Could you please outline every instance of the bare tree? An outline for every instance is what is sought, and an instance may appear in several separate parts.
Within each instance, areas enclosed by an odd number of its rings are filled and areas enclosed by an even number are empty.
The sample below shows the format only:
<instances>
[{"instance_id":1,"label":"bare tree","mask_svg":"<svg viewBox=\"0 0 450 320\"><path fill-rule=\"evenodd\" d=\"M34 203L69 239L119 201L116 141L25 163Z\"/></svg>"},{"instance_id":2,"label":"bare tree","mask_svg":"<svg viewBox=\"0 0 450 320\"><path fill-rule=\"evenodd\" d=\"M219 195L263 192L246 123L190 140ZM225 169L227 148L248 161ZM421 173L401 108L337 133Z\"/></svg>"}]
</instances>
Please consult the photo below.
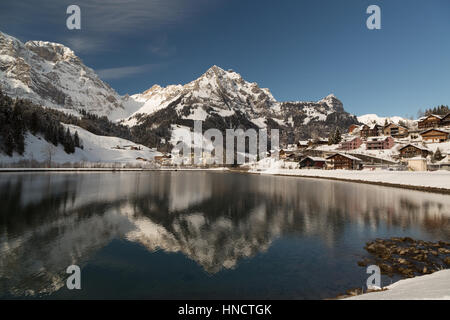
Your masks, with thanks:
<instances>
[{"instance_id":1,"label":"bare tree","mask_svg":"<svg viewBox=\"0 0 450 320\"><path fill-rule=\"evenodd\" d=\"M51 167L52 163L53 156L55 155L56 151L56 150L55 146L49 143L43 147L41 151L43 155L47 161L48 165L48 167Z\"/></svg>"}]
</instances>

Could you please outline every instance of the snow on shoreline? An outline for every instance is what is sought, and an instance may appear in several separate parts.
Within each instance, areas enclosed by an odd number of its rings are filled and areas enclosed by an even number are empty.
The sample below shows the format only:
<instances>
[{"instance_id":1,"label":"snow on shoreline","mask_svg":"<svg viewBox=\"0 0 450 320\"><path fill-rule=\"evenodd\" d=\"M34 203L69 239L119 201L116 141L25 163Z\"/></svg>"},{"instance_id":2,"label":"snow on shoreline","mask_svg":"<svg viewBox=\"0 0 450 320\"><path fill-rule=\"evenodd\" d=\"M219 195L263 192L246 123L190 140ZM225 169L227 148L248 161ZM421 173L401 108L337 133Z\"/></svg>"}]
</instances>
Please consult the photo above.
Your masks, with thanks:
<instances>
[{"instance_id":1,"label":"snow on shoreline","mask_svg":"<svg viewBox=\"0 0 450 320\"><path fill-rule=\"evenodd\" d=\"M378 292L374 292L348 298L343 300L450 300L450 269L449 269L436 272L432 274L415 277L398 281L387 287L388 290Z\"/></svg>"},{"instance_id":2,"label":"snow on shoreline","mask_svg":"<svg viewBox=\"0 0 450 320\"><path fill-rule=\"evenodd\" d=\"M267 175L283 175L305 177L327 178L349 180L369 182L408 186L433 188L450 189L450 171L445 170L416 172L408 171L392 171L380 169L374 170L367 169L361 170L334 170L312 169L291 169L283 168L283 163L280 161L273 161L269 163L265 163L266 167L260 166L252 167L249 172Z\"/></svg>"}]
</instances>

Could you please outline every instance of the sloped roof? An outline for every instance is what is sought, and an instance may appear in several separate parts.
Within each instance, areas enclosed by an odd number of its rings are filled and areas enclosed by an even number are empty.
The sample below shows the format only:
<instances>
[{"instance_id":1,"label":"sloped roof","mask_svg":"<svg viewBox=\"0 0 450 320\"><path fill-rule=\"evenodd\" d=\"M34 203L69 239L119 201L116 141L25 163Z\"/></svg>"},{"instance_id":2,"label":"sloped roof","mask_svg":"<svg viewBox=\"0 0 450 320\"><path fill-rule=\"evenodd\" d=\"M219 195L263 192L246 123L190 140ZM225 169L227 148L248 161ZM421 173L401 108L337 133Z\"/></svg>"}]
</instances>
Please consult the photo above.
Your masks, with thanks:
<instances>
[{"instance_id":1,"label":"sloped roof","mask_svg":"<svg viewBox=\"0 0 450 320\"><path fill-rule=\"evenodd\" d=\"M432 116L438 118L438 119L442 119L443 117L441 115L431 114L426 116L425 116L418 119L418 121L422 121Z\"/></svg>"},{"instance_id":2,"label":"sloped roof","mask_svg":"<svg viewBox=\"0 0 450 320\"><path fill-rule=\"evenodd\" d=\"M400 150L401 150L409 146L412 146L418 149L425 151L430 152L430 150L424 147L423 147L416 145L412 144L408 144L404 146L399 149Z\"/></svg>"},{"instance_id":3,"label":"sloped roof","mask_svg":"<svg viewBox=\"0 0 450 320\"><path fill-rule=\"evenodd\" d=\"M340 155L349 159L357 161L362 161L362 160L358 158L348 154L338 153L336 153L332 155L327 157L326 159L329 159L337 155Z\"/></svg>"},{"instance_id":4,"label":"sloped roof","mask_svg":"<svg viewBox=\"0 0 450 320\"><path fill-rule=\"evenodd\" d=\"M303 159L301 160L303 161L307 159L309 159L316 162L325 162L326 160L325 158L319 157L308 156Z\"/></svg>"},{"instance_id":5,"label":"sloped roof","mask_svg":"<svg viewBox=\"0 0 450 320\"><path fill-rule=\"evenodd\" d=\"M435 128L431 128L429 129L428 129L420 133L420 135L424 134L430 131L437 131L442 132L448 134L450 134L448 131L443 130Z\"/></svg>"}]
</instances>

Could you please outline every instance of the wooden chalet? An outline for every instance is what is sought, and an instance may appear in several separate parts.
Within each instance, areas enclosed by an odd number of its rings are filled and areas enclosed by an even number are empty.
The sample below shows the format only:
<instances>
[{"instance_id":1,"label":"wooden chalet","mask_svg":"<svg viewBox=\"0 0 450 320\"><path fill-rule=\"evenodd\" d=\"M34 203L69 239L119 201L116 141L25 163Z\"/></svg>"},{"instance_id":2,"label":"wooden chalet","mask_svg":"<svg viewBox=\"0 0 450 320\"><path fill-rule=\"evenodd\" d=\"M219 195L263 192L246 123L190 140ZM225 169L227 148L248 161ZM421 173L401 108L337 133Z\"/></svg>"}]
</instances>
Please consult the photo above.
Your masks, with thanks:
<instances>
[{"instance_id":1,"label":"wooden chalet","mask_svg":"<svg viewBox=\"0 0 450 320\"><path fill-rule=\"evenodd\" d=\"M450 113L448 113L448 114L441 118L441 125L444 126L450 126Z\"/></svg>"},{"instance_id":2,"label":"wooden chalet","mask_svg":"<svg viewBox=\"0 0 450 320\"><path fill-rule=\"evenodd\" d=\"M329 165L332 169L340 169L355 170L362 169L362 160L353 156L346 154L336 153L326 158L327 161Z\"/></svg>"},{"instance_id":3,"label":"wooden chalet","mask_svg":"<svg viewBox=\"0 0 450 320\"><path fill-rule=\"evenodd\" d=\"M409 131L406 127L392 123L391 123L383 127L383 134L386 136L390 136L400 138L407 137L409 133Z\"/></svg>"},{"instance_id":4,"label":"wooden chalet","mask_svg":"<svg viewBox=\"0 0 450 320\"><path fill-rule=\"evenodd\" d=\"M433 128L437 127L441 125L442 117L443 116L431 114L432 115L429 115L418 120L418 128L420 129L424 129Z\"/></svg>"},{"instance_id":5,"label":"wooden chalet","mask_svg":"<svg viewBox=\"0 0 450 320\"><path fill-rule=\"evenodd\" d=\"M308 156L306 157L300 161L300 168L309 168L322 169L324 168L326 164L326 158Z\"/></svg>"},{"instance_id":6,"label":"wooden chalet","mask_svg":"<svg viewBox=\"0 0 450 320\"><path fill-rule=\"evenodd\" d=\"M449 138L450 133L449 132L437 129L429 129L419 134L422 136L423 141L430 142L434 142L439 143L447 141Z\"/></svg>"},{"instance_id":7,"label":"wooden chalet","mask_svg":"<svg viewBox=\"0 0 450 320\"><path fill-rule=\"evenodd\" d=\"M403 158L411 158L421 156L425 158L429 155L430 151L427 149L423 147L411 144L408 144L399 149L400 156Z\"/></svg>"},{"instance_id":8,"label":"wooden chalet","mask_svg":"<svg viewBox=\"0 0 450 320\"><path fill-rule=\"evenodd\" d=\"M377 136L381 135L383 131L383 127L377 124L373 125L375 126L370 127L367 125L363 125L360 131L360 137L364 139L367 139L368 137Z\"/></svg>"}]
</instances>

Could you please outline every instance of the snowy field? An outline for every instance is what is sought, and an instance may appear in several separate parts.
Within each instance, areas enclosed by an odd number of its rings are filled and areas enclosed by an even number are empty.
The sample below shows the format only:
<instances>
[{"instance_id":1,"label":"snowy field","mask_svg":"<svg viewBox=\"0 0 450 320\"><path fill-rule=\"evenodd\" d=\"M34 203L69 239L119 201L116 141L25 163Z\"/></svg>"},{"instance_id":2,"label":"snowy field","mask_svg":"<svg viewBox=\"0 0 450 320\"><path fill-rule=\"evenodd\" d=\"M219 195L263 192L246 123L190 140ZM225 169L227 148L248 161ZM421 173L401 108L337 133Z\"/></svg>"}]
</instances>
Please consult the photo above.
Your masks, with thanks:
<instances>
[{"instance_id":1,"label":"snowy field","mask_svg":"<svg viewBox=\"0 0 450 320\"><path fill-rule=\"evenodd\" d=\"M378 169L376 170L333 170L311 169L291 169L283 168L283 161L270 161L273 159L263 159L268 161L262 166L260 162L257 167L253 167L249 172L256 173L274 175L286 175L311 177L332 178L360 181L386 183L402 185L450 189L450 171L443 170L430 172L391 171Z\"/></svg>"},{"instance_id":2,"label":"snowy field","mask_svg":"<svg viewBox=\"0 0 450 320\"><path fill-rule=\"evenodd\" d=\"M25 152L23 156L14 153L12 158L0 152L0 162L5 164L16 163L22 160L35 160L39 162L44 162L49 160L49 149L52 149L52 162L61 164L65 163L86 162L96 163L100 162L105 163L142 163L136 158L141 158L151 160L160 153L142 145L139 145L127 140L115 137L99 136L91 133L79 127L72 125L63 125L69 129L73 135L77 131L83 146L83 149L76 148L75 154L67 154L64 150L62 145L54 146L42 137L27 133L25 140ZM132 151L132 147L141 149Z\"/></svg>"},{"instance_id":3,"label":"snowy field","mask_svg":"<svg viewBox=\"0 0 450 320\"><path fill-rule=\"evenodd\" d=\"M345 299L346 300L450 300L450 269L444 270L428 275L425 275L413 278L401 280L387 287L388 290L384 291L369 293Z\"/></svg>"}]
</instances>

